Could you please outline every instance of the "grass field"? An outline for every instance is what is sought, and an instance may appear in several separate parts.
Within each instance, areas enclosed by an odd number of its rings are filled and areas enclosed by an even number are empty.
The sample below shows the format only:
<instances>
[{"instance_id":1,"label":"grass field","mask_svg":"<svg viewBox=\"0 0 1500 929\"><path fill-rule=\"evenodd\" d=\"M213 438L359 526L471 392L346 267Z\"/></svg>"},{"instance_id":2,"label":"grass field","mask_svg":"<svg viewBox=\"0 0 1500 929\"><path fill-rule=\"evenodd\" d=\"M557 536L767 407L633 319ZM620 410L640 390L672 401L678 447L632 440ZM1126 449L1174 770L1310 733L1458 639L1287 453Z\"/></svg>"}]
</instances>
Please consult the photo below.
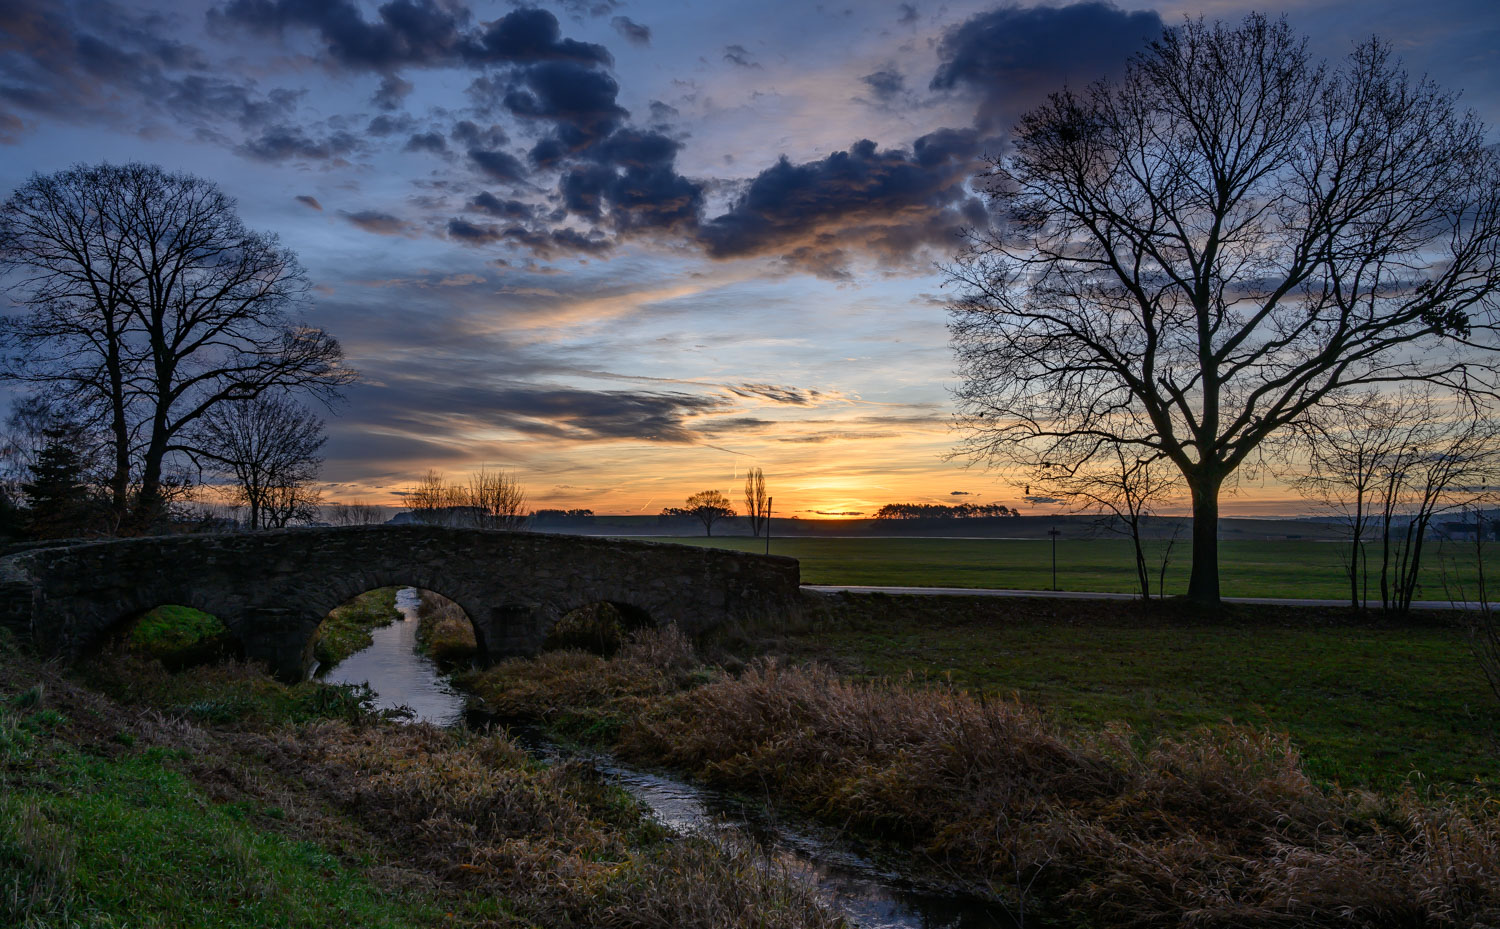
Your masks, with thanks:
<instances>
[{"instance_id":1,"label":"grass field","mask_svg":"<svg viewBox=\"0 0 1500 929\"><path fill-rule=\"evenodd\" d=\"M1500 704L1488 689L1461 627L1329 622L1315 611L1241 606L1211 624L1178 616L1149 618L1107 603L874 596L831 599L830 614L817 631L788 637L780 647L791 658L826 660L853 676L926 679L1045 707L1066 723L1092 728L1123 720L1144 737L1179 734L1229 721L1291 734L1314 778L1347 786L1394 788L1415 772L1434 785L1500 784Z\"/></svg>"},{"instance_id":2,"label":"grass field","mask_svg":"<svg viewBox=\"0 0 1500 929\"><path fill-rule=\"evenodd\" d=\"M810 538L773 538L770 552L797 558L801 563L803 584L1036 589L1052 587L1050 542L1033 540ZM1348 596L1340 543L1303 541L1226 541L1219 543L1222 595L1242 596L1343 599ZM1134 593L1138 590L1130 541L1111 538L1088 540L1062 540L1057 543L1057 586L1062 590ZM1449 600L1446 575L1457 579L1472 596L1476 561L1472 543L1429 543L1424 555L1425 570L1417 599ZM1184 594L1191 568L1190 547L1186 540L1177 542L1167 573L1167 594ZM764 552L764 541L747 538L674 538L669 541L752 552ZM1378 589L1370 592L1378 603Z\"/></svg>"}]
</instances>

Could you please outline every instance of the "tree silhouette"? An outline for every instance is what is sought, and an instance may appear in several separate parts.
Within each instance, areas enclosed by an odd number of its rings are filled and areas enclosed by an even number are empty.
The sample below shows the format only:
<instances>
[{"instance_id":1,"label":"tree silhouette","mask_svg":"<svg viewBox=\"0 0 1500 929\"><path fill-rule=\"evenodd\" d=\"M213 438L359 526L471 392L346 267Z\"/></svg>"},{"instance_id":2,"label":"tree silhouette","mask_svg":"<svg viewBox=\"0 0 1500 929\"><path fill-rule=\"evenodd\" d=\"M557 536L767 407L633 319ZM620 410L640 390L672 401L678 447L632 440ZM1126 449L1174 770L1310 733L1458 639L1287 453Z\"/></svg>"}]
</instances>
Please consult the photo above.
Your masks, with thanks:
<instances>
[{"instance_id":1,"label":"tree silhouette","mask_svg":"<svg viewBox=\"0 0 1500 929\"><path fill-rule=\"evenodd\" d=\"M1013 154L993 158L983 179L999 218L993 229L974 231L949 273L961 292L951 305L951 333L962 381L956 393L965 437L956 453L995 466L1076 470L1121 448L1129 458L1166 458L1182 473L1194 509L1190 597L1215 604L1219 597L1217 528L1220 489L1272 436L1349 390L1419 380L1451 390L1494 394L1495 372L1489 364L1500 275L1500 169L1476 117L1455 112L1452 96L1428 82L1408 80L1379 40L1360 45L1338 69L1314 63L1286 23L1251 14L1238 27L1192 20L1167 32L1128 65L1121 81L1056 94L1019 122Z\"/></svg>"}]
</instances>

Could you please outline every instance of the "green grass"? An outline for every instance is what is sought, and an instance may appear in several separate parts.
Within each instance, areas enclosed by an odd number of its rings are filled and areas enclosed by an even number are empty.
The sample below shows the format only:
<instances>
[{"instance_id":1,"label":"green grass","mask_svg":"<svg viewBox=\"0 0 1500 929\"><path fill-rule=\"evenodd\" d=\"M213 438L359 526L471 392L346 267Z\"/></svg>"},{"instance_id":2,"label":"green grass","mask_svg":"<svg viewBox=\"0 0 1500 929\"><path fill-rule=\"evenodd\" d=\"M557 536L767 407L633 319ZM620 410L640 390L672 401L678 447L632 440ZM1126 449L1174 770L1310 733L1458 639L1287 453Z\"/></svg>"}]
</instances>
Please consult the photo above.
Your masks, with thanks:
<instances>
[{"instance_id":1,"label":"green grass","mask_svg":"<svg viewBox=\"0 0 1500 929\"><path fill-rule=\"evenodd\" d=\"M126 634L127 645L153 657L170 661L221 640L227 633L226 627L213 615L190 607L175 605L162 605L148 612L137 621Z\"/></svg>"},{"instance_id":2,"label":"green grass","mask_svg":"<svg viewBox=\"0 0 1500 929\"><path fill-rule=\"evenodd\" d=\"M1045 540L804 538L772 539L771 553L800 559L803 584L1035 589L1052 587L1050 542ZM1345 599L1348 595L1340 543L1304 541L1225 541L1220 543L1220 573L1223 596ZM1138 590L1130 541L1123 538L1058 541L1057 545L1057 585L1062 590L1134 593ZM1431 543L1425 548L1422 587L1416 599L1448 600L1444 570L1474 591L1474 553L1472 543ZM1191 566L1189 541L1178 541L1167 574L1168 595L1185 594ZM672 538L670 542L763 553L764 540L733 538ZM1151 542L1153 552L1161 543ZM1378 588L1370 592L1378 600Z\"/></svg>"},{"instance_id":3,"label":"green grass","mask_svg":"<svg viewBox=\"0 0 1500 929\"><path fill-rule=\"evenodd\" d=\"M401 619L395 604L398 587L385 587L369 591L334 609L320 626L314 646L314 655L322 666L329 667L372 644L370 629L386 626Z\"/></svg>"},{"instance_id":4,"label":"green grass","mask_svg":"<svg viewBox=\"0 0 1500 929\"><path fill-rule=\"evenodd\" d=\"M1304 754L1310 774L1326 782L1391 789L1416 771L1436 784L1500 786L1500 704L1486 686L1461 629L1286 624L1174 624L1146 622L1101 610L1089 616L1041 605L996 616L986 605L957 606L958 600L911 605L916 598L877 598L852 625L795 636L787 644L794 656L833 659L842 669L867 676L938 678L982 693L1009 695L1049 708L1066 722L1094 728L1122 719L1146 737L1231 721L1288 732Z\"/></svg>"},{"instance_id":5,"label":"green grass","mask_svg":"<svg viewBox=\"0 0 1500 929\"><path fill-rule=\"evenodd\" d=\"M98 757L52 737L69 722L48 710L22 709L14 696L0 710L0 732L29 733L23 743L0 749L0 925L23 927L263 927L403 927L441 924L444 913L439 905L377 889L327 851L260 826L281 812L251 803L217 804L202 794L179 769L186 752L156 748L122 751L112 757Z\"/></svg>"}]
</instances>

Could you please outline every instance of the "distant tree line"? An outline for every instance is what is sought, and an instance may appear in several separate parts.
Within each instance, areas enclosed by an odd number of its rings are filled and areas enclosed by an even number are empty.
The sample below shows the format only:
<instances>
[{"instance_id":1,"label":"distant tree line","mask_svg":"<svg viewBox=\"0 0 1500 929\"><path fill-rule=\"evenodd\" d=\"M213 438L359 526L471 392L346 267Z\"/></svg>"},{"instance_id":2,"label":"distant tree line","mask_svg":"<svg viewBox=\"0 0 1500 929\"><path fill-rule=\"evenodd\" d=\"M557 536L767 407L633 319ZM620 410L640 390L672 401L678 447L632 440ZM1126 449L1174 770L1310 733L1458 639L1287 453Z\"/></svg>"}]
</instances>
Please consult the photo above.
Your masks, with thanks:
<instances>
[{"instance_id":1,"label":"distant tree line","mask_svg":"<svg viewBox=\"0 0 1500 929\"><path fill-rule=\"evenodd\" d=\"M1007 517L1016 517L1021 515L1019 511L1001 504L978 504L964 503L955 505L908 503L894 503L884 505L874 514L874 518L890 520L903 519Z\"/></svg>"}]
</instances>

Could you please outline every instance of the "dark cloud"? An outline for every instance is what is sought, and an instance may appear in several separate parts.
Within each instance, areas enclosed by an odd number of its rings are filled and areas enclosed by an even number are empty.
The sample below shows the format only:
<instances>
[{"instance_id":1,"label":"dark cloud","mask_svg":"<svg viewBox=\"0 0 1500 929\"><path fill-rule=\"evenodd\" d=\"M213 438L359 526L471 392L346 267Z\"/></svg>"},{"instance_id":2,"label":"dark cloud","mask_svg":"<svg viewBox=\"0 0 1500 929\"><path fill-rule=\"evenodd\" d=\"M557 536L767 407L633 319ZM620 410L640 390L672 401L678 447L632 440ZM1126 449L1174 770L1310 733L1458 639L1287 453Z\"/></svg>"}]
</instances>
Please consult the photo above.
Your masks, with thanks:
<instances>
[{"instance_id":1,"label":"dark cloud","mask_svg":"<svg viewBox=\"0 0 1500 929\"><path fill-rule=\"evenodd\" d=\"M546 229L531 229L517 224L504 230L501 237L506 241L527 249L540 258L549 259L565 255L587 254L594 255L606 253L612 249L613 243L597 230L587 235L570 228Z\"/></svg>"},{"instance_id":2,"label":"dark cloud","mask_svg":"<svg viewBox=\"0 0 1500 929\"><path fill-rule=\"evenodd\" d=\"M331 62L351 69L387 71L403 65L428 65L448 62L460 57L465 49L464 29L468 24L468 13L464 9L432 0L392 0L378 7L378 20L368 22L354 0L235 0L210 13L210 23L221 30L237 26L263 34L278 35L293 26L312 30L318 35Z\"/></svg>"},{"instance_id":3,"label":"dark cloud","mask_svg":"<svg viewBox=\"0 0 1500 929\"><path fill-rule=\"evenodd\" d=\"M493 217L514 220L531 220L535 212L528 204L512 199L503 200L486 191L477 195L466 205L470 208L481 211Z\"/></svg>"},{"instance_id":4,"label":"dark cloud","mask_svg":"<svg viewBox=\"0 0 1500 929\"><path fill-rule=\"evenodd\" d=\"M413 90L413 84L394 74L385 75L372 99L372 104L381 109L389 111L398 109L404 100Z\"/></svg>"},{"instance_id":5,"label":"dark cloud","mask_svg":"<svg viewBox=\"0 0 1500 929\"><path fill-rule=\"evenodd\" d=\"M905 261L927 246L952 244L957 228L984 220L983 205L965 189L974 172L981 142L975 131L943 129L917 139L911 151L879 149L868 139L818 161L794 165L785 157L753 179L731 209L702 226L699 234L710 255L719 259L777 253L786 261L826 277L845 277L852 251L873 254L889 261Z\"/></svg>"},{"instance_id":6,"label":"dark cloud","mask_svg":"<svg viewBox=\"0 0 1500 929\"><path fill-rule=\"evenodd\" d=\"M675 172L674 161L681 144L661 133L623 128L588 150L589 161L564 172L558 185L565 210L598 221L607 214L616 231L687 229L697 225L704 195L701 186Z\"/></svg>"},{"instance_id":7,"label":"dark cloud","mask_svg":"<svg viewBox=\"0 0 1500 929\"><path fill-rule=\"evenodd\" d=\"M557 61L534 65L523 70L518 81L505 91L502 101L506 111L523 118L550 121L556 126L554 134L537 145L531 155L533 162L542 166L554 164L564 158L581 152L610 135L629 114L616 101L620 86L609 74L571 62Z\"/></svg>"},{"instance_id":8,"label":"dark cloud","mask_svg":"<svg viewBox=\"0 0 1500 929\"><path fill-rule=\"evenodd\" d=\"M497 124L482 127L468 119L455 124L450 133L450 137L465 147L470 148L498 149L508 143L508 137L503 127Z\"/></svg>"},{"instance_id":9,"label":"dark cloud","mask_svg":"<svg viewBox=\"0 0 1500 929\"><path fill-rule=\"evenodd\" d=\"M523 183L527 176L526 168L516 157L506 152L473 148L468 151L468 156L473 163L492 179L514 183Z\"/></svg>"},{"instance_id":10,"label":"dark cloud","mask_svg":"<svg viewBox=\"0 0 1500 929\"><path fill-rule=\"evenodd\" d=\"M748 49L738 43L724 47L723 59L739 67L750 69L759 69L763 66L754 60Z\"/></svg>"},{"instance_id":11,"label":"dark cloud","mask_svg":"<svg viewBox=\"0 0 1500 929\"><path fill-rule=\"evenodd\" d=\"M106 0L6 0L0 7L0 100L11 108L74 122L135 126L151 114L162 114L213 137L216 125L229 122L248 128L287 117L300 94L279 89L263 94L252 79L234 80L212 73L217 63L197 48L169 38L173 23L163 14L134 11ZM24 127L19 117L12 115L4 122L12 133Z\"/></svg>"},{"instance_id":12,"label":"dark cloud","mask_svg":"<svg viewBox=\"0 0 1500 929\"><path fill-rule=\"evenodd\" d=\"M416 121L409 116L404 114L395 115L381 114L371 119L366 128L367 134L383 137L408 132L416 125Z\"/></svg>"},{"instance_id":13,"label":"dark cloud","mask_svg":"<svg viewBox=\"0 0 1500 929\"><path fill-rule=\"evenodd\" d=\"M739 397L768 400L775 403L800 406L808 406L815 405L825 399L826 395L815 389L759 383L744 383L735 385L726 385L726 389Z\"/></svg>"},{"instance_id":14,"label":"dark cloud","mask_svg":"<svg viewBox=\"0 0 1500 929\"><path fill-rule=\"evenodd\" d=\"M1028 495L1022 498L1027 502L1033 504L1056 504L1064 502L1059 498L1048 496L1040 496Z\"/></svg>"},{"instance_id":15,"label":"dark cloud","mask_svg":"<svg viewBox=\"0 0 1500 929\"><path fill-rule=\"evenodd\" d=\"M1005 129L1021 115L1067 83L1080 88L1108 74L1119 76L1128 57L1162 34L1163 23L1155 11L1128 12L1106 2L1085 2L1057 7L1004 7L981 14L947 30L939 46L940 66L929 85L935 90L964 89L980 95L978 125L988 131Z\"/></svg>"},{"instance_id":16,"label":"dark cloud","mask_svg":"<svg viewBox=\"0 0 1500 929\"><path fill-rule=\"evenodd\" d=\"M649 46L651 41L651 29L647 26L637 23L625 16L616 16L611 21L614 28L624 38L634 44L642 46Z\"/></svg>"},{"instance_id":17,"label":"dark cloud","mask_svg":"<svg viewBox=\"0 0 1500 929\"><path fill-rule=\"evenodd\" d=\"M317 211L322 211L323 207L315 197L308 195L296 195L295 200Z\"/></svg>"},{"instance_id":18,"label":"dark cloud","mask_svg":"<svg viewBox=\"0 0 1500 929\"><path fill-rule=\"evenodd\" d=\"M352 224L367 232L380 235L402 235L409 231L408 223L399 218L387 213L369 210L354 212L342 212L340 215Z\"/></svg>"},{"instance_id":19,"label":"dark cloud","mask_svg":"<svg viewBox=\"0 0 1500 929\"><path fill-rule=\"evenodd\" d=\"M568 61L594 65L612 65L613 58L604 46L562 38L559 23L552 13L543 9L523 8L512 12L490 24L477 41L483 53L471 53L471 57L478 57L485 61L523 63L546 61Z\"/></svg>"},{"instance_id":20,"label":"dark cloud","mask_svg":"<svg viewBox=\"0 0 1500 929\"><path fill-rule=\"evenodd\" d=\"M290 159L325 160L341 158L361 149L361 143L356 137L345 131L336 131L322 138L313 138L303 128L290 125L277 125L267 129L258 136L245 142L239 149L242 154L264 161L281 161Z\"/></svg>"},{"instance_id":21,"label":"dark cloud","mask_svg":"<svg viewBox=\"0 0 1500 929\"><path fill-rule=\"evenodd\" d=\"M447 233L449 237L464 244L473 245L486 245L500 240L503 236L502 230L495 226L475 224L459 218L452 218L447 225Z\"/></svg>"},{"instance_id":22,"label":"dark cloud","mask_svg":"<svg viewBox=\"0 0 1500 929\"><path fill-rule=\"evenodd\" d=\"M898 19L898 23L908 25L916 23L919 14L916 6L910 3L900 3L897 8L899 13Z\"/></svg>"},{"instance_id":23,"label":"dark cloud","mask_svg":"<svg viewBox=\"0 0 1500 929\"><path fill-rule=\"evenodd\" d=\"M234 0L210 14L210 23L222 30L238 26L265 35L278 35L293 27L314 31L322 43L330 62L351 70L370 70L389 73L404 66L433 67L463 64L477 65L565 60L604 66L613 62L604 46L562 38L559 23L550 11L532 8L517 9L479 28L472 27L468 8L440 0L390 0L378 7L376 20L367 20L355 0Z\"/></svg>"},{"instance_id":24,"label":"dark cloud","mask_svg":"<svg viewBox=\"0 0 1500 929\"><path fill-rule=\"evenodd\" d=\"M905 79L901 73L891 68L887 68L864 76L861 80L868 86L876 97L883 101L889 101L900 95L905 89Z\"/></svg>"},{"instance_id":25,"label":"dark cloud","mask_svg":"<svg viewBox=\"0 0 1500 929\"><path fill-rule=\"evenodd\" d=\"M679 116L680 112L677 108L658 100L652 100L649 104L651 118L658 123L666 122Z\"/></svg>"},{"instance_id":26,"label":"dark cloud","mask_svg":"<svg viewBox=\"0 0 1500 929\"><path fill-rule=\"evenodd\" d=\"M422 437L435 436L449 437L469 431L507 429L526 435L572 441L642 441L692 445L702 440L693 427L695 419L726 410L730 404L726 399L674 392L599 391L518 384L485 384L483 379L449 387L425 369L386 378L387 389L363 390L371 407L385 410L384 423Z\"/></svg>"},{"instance_id":27,"label":"dark cloud","mask_svg":"<svg viewBox=\"0 0 1500 929\"><path fill-rule=\"evenodd\" d=\"M448 151L447 141L441 133L433 132L412 134L402 149L407 152L426 151L442 154Z\"/></svg>"},{"instance_id":28,"label":"dark cloud","mask_svg":"<svg viewBox=\"0 0 1500 929\"><path fill-rule=\"evenodd\" d=\"M953 491L948 493L951 496L959 496L972 495L970 492L962 491Z\"/></svg>"}]
</instances>

